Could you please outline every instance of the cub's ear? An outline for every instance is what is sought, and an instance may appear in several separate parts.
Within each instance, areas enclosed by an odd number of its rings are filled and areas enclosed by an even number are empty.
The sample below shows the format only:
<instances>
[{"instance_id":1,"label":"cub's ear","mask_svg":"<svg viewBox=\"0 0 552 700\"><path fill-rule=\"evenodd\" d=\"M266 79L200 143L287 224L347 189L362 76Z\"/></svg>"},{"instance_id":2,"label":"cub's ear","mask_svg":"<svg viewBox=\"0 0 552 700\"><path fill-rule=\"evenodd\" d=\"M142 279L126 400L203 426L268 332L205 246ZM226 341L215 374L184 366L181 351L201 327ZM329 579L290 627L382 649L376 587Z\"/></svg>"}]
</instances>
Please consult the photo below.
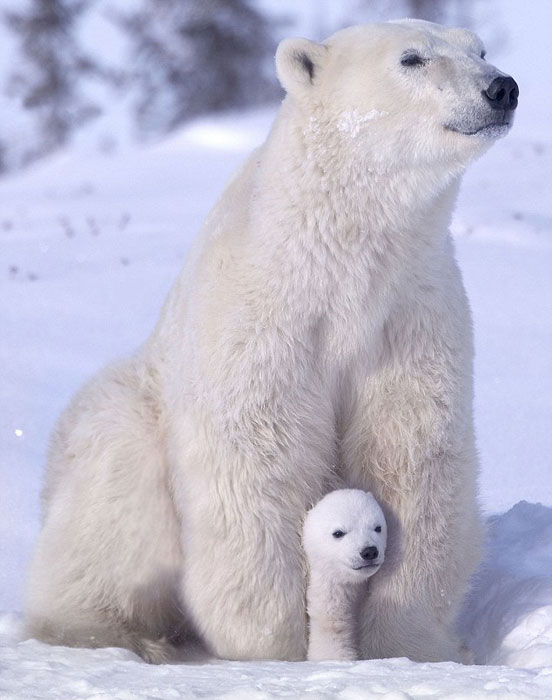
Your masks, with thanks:
<instances>
[{"instance_id":1,"label":"cub's ear","mask_svg":"<svg viewBox=\"0 0 552 700\"><path fill-rule=\"evenodd\" d=\"M323 67L327 59L328 49L325 45L301 38L290 38L280 42L276 54L276 67L278 78L282 86L288 93L297 95L307 91L315 82L318 74Z\"/></svg>"}]
</instances>

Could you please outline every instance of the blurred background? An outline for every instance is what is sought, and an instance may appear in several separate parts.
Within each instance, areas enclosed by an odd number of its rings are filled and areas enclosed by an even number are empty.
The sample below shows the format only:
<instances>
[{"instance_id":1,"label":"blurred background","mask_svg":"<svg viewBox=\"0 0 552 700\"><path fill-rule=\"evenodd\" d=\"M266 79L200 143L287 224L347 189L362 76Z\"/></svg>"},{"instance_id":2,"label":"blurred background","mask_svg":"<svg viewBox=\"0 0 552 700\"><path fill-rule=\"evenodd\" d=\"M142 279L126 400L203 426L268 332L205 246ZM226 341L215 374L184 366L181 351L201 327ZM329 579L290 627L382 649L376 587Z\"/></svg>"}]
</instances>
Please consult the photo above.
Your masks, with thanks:
<instances>
[{"instance_id":1,"label":"blurred background","mask_svg":"<svg viewBox=\"0 0 552 700\"><path fill-rule=\"evenodd\" d=\"M237 109L276 101L281 96L273 71L273 56L278 40L287 35L298 34L320 40L345 25L409 16L471 28L484 33L490 48L508 41L508 29L499 2L477 0L0 0L0 172L5 173L22 167L67 144L81 130L94 124L98 149L116 148L121 141L156 139L198 115L230 109Z\"/></svg>"}]
</instances>

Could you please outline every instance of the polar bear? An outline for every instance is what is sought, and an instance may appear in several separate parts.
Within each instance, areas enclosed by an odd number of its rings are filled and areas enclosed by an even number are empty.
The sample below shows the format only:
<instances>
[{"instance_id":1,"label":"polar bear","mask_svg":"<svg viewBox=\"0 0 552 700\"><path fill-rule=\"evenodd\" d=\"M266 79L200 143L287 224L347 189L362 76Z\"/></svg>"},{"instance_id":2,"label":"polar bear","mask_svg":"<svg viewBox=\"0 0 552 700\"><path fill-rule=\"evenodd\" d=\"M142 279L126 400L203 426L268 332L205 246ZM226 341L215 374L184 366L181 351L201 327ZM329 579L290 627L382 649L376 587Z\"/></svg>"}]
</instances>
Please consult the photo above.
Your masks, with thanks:
<instances>
[{"instance_id":1,"label":"polar bear","mask_svg":"<svg viewBox=\"0 0 552 700\"><path fill-rule=\"evenodd\" d=\"M303 527L303 544L308 562L309 570L306 600L309 621L307 660L358 660L358 644L357 633L359 607L367 593L367 582L380 568L384 560L387 535L387 528L384 514L371 493L356 489L339 489L329 493L308 512Z\"/></svg>"},{"instance_id":2,"label":"polar bear","mask_svg":"<svg viewBox=\"0 0 552 700\"><path fill-rule=\"evenodd\" d=\"M404 656L424 662L461 659L453 622L481 550L481 527L476 496L477 462L472 422L472 346L470 312L447 228L462 173L467 165L510 127L519 92L515 81L485 61L482 43L472 32L419 21L404 21L347 28L320 44L302 38L282 41L275 56L278 76L287 93L266 142L252 154L213 208L148 341L131 359L109 367L82 389L62 416L52 439L44 493L44 520L31 569L27 608L28 633L49 642L86 646L124 645L151 661L170 659L198 639L213 656L231 659L305 659L307 640L301 522L307 509L338 484L371 491L383 508L390 531L385 566L370 582L369 605L361 612L360 658Z\"/></svg>"}]
</instances>

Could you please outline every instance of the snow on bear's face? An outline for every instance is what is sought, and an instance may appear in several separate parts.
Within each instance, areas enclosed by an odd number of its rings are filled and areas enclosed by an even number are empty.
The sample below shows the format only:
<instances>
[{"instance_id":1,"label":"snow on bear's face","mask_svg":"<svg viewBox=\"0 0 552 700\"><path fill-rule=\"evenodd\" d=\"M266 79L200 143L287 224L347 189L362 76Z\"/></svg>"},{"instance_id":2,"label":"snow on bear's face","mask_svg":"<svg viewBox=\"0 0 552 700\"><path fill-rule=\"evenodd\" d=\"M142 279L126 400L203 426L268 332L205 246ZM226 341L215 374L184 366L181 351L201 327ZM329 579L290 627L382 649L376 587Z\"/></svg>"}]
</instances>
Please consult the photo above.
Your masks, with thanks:
<instances>
[{"instance_id":1,"label":"snow on bear's face","mask_svg":"<svg viewBox=\"0 0 552 700\"><path fill-rule=\"evenodd\" d=\"M473 32L418 20L401 21L352 27L339 31L322 44L302 39L286 39L279 45L276 58L279 79L298 109L307 128L321 131L326 138L330 132L338 133L359 152L366 151L372 164L382 163L391 168L396 165L444 162L452 169L464 167L470 159L484 151L494 139L508 132L517 103L518 87L514 80L486 61L483 43Z\"/></svg>"},{"instance_id":2,"label":"snow on bear's face","mask_svg":"<svg viewBox=\"0 0 552 700\"><path fill-rule=\"evenodd\" d=\"M341 489L329 493L308 512L303 527L303 544L311 570L315 569L325 574L335 576L343 580L359 581L368 578L378 571L384 559L387 537L387 528L384 515L379 505L371 493L355 489Z\"/></svg>"}]
</instances>

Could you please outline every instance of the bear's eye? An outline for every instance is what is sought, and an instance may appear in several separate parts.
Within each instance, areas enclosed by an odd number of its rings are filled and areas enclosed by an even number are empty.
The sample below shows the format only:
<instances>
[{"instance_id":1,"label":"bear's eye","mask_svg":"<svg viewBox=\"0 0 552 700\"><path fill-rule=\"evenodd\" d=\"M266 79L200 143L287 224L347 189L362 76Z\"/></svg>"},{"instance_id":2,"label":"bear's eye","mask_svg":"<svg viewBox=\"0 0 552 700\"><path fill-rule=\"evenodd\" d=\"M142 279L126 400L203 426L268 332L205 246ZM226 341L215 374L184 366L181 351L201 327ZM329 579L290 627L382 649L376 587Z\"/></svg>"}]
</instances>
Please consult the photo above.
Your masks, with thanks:
<instances>
[{"instance_id":1,"label":"bear's eye","mask_svg":"<svg viewBox=\"0 0 552 700\"><path fill-rule=\"evenodd\" d=\"M337 530L332 533L332 536L337 539L342 538L345 534L346 533L341 530Z\"/></svg>"},{"instance_id":2,"label":"bear's eye","mask_svg":"<svg viewBox=\"0 0 552 700\"><path fill-rule=\"evenodd\" d=\"M486 51L484 50L482 50L480 56L481 59L485 60L486 55Z\"/></svg>"},{"instance_id":3,"label":"bear's eye","mask_svg":"<svg viewBox=\"0 0 552 700\"><path fill-rule=\"evenodd\" d=\"M380 533L381 533L382 529L382 527L378 525L378 526L375 527L375 532Z\"/></svg>"},{"instance_id":4,"label":"bear's eye","mask_svg":"<svg viewBox=\"0 0 552 700\"><path fill-rule=\"evenodd\" d=\"M414 51L407 51L402 55L401 60L401 65L409 67L413 67L420 66L424 65L427 61L427 59L424 59L418 52Z\"/></svg>"}]
</instances>

